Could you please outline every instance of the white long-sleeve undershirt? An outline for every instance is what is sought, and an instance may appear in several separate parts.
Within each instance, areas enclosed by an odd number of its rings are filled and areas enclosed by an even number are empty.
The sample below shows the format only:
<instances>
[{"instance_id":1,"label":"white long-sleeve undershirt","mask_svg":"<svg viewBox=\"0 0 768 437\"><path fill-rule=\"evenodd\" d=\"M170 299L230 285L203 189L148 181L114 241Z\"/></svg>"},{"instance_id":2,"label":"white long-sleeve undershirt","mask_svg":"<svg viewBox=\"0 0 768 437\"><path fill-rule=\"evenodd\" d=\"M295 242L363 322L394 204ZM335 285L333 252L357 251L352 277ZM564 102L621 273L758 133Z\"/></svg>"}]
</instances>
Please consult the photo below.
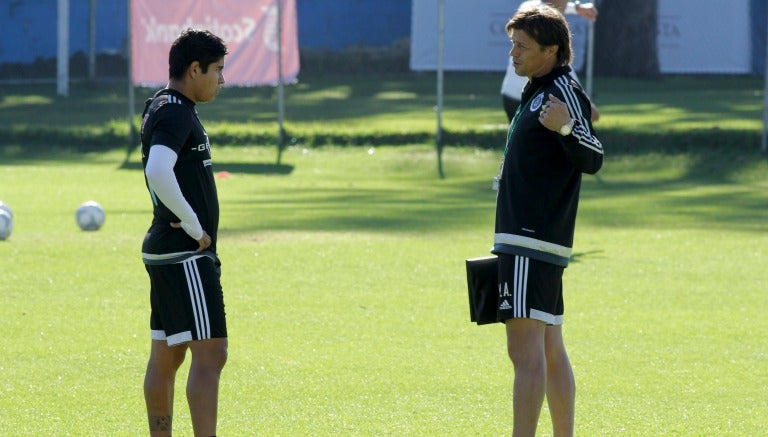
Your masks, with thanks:
<instances>
[{"instance_id":1,"label":"white long-sleeve undershirt","mask_svg":"<svg viewBox=\"0 0 768 437\"><path fill-rule=\"evenodd\" d=\"M150 188L162 203L181 220L181 227L189 236L197 241L203 237L203 229L196 214L184 197L174 173L173 169L178 157L175 151L164 145L155 144L151 146L145 170L145 174Z\"/></svg>"}]
</instances>

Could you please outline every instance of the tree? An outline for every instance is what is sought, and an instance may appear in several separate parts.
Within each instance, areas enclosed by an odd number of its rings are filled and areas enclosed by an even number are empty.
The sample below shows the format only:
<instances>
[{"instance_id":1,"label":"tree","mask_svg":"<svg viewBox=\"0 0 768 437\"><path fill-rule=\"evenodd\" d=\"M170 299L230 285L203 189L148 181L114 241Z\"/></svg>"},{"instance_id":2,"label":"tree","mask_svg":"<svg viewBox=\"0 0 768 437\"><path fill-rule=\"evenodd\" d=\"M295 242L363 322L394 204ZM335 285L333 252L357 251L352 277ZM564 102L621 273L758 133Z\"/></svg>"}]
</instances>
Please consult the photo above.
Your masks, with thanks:
<instances>
[{"instance_id":1,"label":"tree","mask_svg":"<svg viewBox=\"0 0 768 437\"><path fill-rule=\"evenodd\" d=\"M657 46L658 18L658 0L604 0L598 3L599 15L595 25L595 74L599 76L613 76L660 79L660 71Z\"/></svg>"}]
</instances>

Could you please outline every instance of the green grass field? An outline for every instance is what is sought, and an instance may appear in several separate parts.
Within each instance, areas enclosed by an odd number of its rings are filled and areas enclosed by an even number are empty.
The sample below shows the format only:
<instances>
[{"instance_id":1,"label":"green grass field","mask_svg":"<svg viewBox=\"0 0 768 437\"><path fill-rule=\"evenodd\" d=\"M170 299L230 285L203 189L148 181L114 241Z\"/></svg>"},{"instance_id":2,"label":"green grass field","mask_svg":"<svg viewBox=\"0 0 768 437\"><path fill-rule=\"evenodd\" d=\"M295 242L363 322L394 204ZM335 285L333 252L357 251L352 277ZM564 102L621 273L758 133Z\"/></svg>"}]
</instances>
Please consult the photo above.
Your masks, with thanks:
<instances>
[{"instance_id":1,"label":"green grass field","mask_svg":"<svg viewBox=\"0 0 768 437\"><path fill-rule=\"evenodd\" d=\"M312 435L504 436L510 431L512 371L501 326L475 326L469 322L463 259L487 254L492 239L494 198L489 182L498 165L498 151L449 147L444 154L447 179L436 178L433 146L411 147L288 149L280 166L274 165L274 150L257 147L227 147L214 150L215 171L229 171L233 177L218 180L222 209L220 248L230 330L230 358L222 379L219 435L287 436ZM585 177L573 262L566 272L566 338L577 378L577 436L725 436L766 435L768 327L765 292L768 287L768 165L764 159L730 153L609 155L600 177ZM84 154L53 152L49 157L6 156L0 168L0 198L14 208L16 226L10 239L0 243L5 266L0 272L0 318L4 327L0 360L0 428L14 435L68 435L124 436L145 435L146 426L141 386L148 350L148 282L140 260L140 245L151 211L137 157L117 150ZM74 208L87 199L99 200L107 212L106 226L96 233L79 232L74 222ZM177 385L175 436L192 435L183 392L184 369ZM552 435L545 406L539 435Z\"/></svg>"}]
</instances>

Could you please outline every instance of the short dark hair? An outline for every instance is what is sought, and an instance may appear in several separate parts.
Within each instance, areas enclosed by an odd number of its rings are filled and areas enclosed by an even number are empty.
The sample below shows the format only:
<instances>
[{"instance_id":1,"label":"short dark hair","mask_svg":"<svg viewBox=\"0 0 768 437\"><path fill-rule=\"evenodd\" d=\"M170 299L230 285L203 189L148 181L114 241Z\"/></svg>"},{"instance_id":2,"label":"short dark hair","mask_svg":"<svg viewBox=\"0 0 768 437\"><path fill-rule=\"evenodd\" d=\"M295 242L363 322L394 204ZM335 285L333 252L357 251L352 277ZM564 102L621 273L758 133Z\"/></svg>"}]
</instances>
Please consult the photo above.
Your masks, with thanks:
<instances>
[{"instance_id":1,"label":"short dark hair","mask_svg":"<svg viewBox=\"0 0 768 437\"><path fill-rule=\"evenodd\" d=\"M573 56L571 44L571 33L564 17L557 9L547 5L533 7L520 9L510 20L506 26L507 33L511 34L513 30L522 30L532 38L541 46L549 46L558 45L557 60L557 66L563 66L571 64Z\"/></svg>"},{"instance_id":2,"label":"short dark hair","mask_svg":"<svg viewBox=\"0 0 768 437\"><path fill-rule=\"evenodd\" d=\"M209 31L189 28L182 32L178 38L173 42L169 54L169 77L175 79L181 79L189 66L195 61L199 62L203 73L206 73L209 65L223 58L228 52L227 48L223 40Z\"/></svg>"}]
</instances>

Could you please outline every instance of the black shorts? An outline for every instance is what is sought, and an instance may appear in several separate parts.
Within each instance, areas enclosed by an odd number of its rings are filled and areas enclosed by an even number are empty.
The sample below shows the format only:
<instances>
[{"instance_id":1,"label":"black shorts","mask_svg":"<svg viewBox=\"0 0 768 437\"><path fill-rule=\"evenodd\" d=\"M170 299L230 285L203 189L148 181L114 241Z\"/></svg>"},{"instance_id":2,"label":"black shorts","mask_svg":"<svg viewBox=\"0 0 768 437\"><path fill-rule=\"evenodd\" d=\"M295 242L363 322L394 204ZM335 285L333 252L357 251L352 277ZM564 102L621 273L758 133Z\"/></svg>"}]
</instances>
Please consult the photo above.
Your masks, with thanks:
<instances>
[{"instance_id":1,"label":"black shorts","mask_svg":"<svg viewBox=\"0 0 768 437\"><path fill-rule=\"evenodd\" d=\"M150 325L153 340L166 340L169 346L173 346L195 340L227 337L227 331L222 289L220 281L220 267L217 262L205 255L179 263L163 265L144 265L150 277L151 289L150 293L151 309Z\"/></svg>"},{"instance_id":2,"label":"black shorts","mask_svg":"<svg viewBox=\"0 0 768 437\"><path fill-rule=\"evenodd\" d=\"M499 254L499 295L498 318L501 322L513 318L527 318L539 320L551 325L561 325L563 321L564 306L562 288L563 267L526 257L508 254Z\"/></svg>"}]
</instances>

